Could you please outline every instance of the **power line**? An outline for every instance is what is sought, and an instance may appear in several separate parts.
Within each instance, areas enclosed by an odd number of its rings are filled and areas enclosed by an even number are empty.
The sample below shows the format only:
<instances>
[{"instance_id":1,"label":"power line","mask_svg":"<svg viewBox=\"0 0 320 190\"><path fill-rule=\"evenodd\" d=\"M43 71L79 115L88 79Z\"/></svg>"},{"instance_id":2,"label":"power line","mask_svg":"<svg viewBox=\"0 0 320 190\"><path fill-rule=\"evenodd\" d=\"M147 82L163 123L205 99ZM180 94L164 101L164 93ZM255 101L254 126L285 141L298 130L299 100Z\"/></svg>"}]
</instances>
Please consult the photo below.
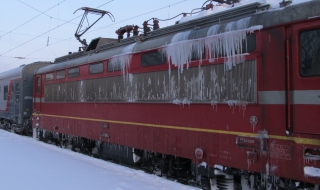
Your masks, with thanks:
<instances>
[{"instance_id":1,"label":"power line","mask_svg":"<svg viewBox=\"0 0 320 190\"><path fill-rule=\"evenodd\" d=\"M38 35L27 34L23 33L11 32L11 34L19 35L28 36L32 37L33 35L33 37ZM59 38L49 37L52 39L62 40L63 39ZM7 31L0 31L0 32L7 33ZM42 37L45 38L47 37ZM10 33L9 31L8 33Z\"/></svg>"},{"instance_id":2,"label":"power line","mask_svg":"<svg viewBox=\"0 0 320 190\"><path fill-rule=\"evenodd\" d=\"M50 18L53 19L65 22L66 21L55 17L53 17L45 13L47 11L43 12L30 5L26 3L21 1L22 0L18 0L18 1L31 8L37 11ZM75 23L71 23L70 21L70 24L78 25ZM59 6L60 3L56 5L57 6Z\"/></svg>"},{"instance_id":3,"label":"power line","mask_svg":"<svg viewBox=\"0 0 320 190\"><path fill-rule=\"evenodd\" d=\"M49 32L58 28L59 28L59 27L71 22L72 21L82 16L81 14L80 16L78 16L68 21L66 21L62 24L61 24L56 27L41 34L35 37L30 40L15 47L1 54L0 57L11 51L20 47L40 37L44 35L45 34L49 33ZM112 0L108 2L103 4L104 5L113 1L114 0ZM99 7L101 7L100 5Z\"/></svg>"},{"instance_id":4,"label":"power line","mask_svg":"<svg viewBox=\"0 0 320 190\"><path fill-rule=\"evenodd\" d=\"M40 16L46 12L57 6L61 3L65 1L66 0L64 0L59 3L50 8L43 12L40 12L42 13L38 15L29 20L15 28L9 32L8 32L1 36L0 37L1 38L5 36L15 30L30 22L31 21Z\"/></svg>"},{"instance_id":5,"label":"power line","mask_svg":"<svg viewBox=\"0 0 320 190\"><path fill-rule=\"evenodd\" d=\"M186 1L188 0L182 0L184 1L180 1L176 3L165 6L158 9L155 9L155 10L144 13L130 18L117 22L114 23L103 27L101 27L95 30L93 30L87 33L90 33L98 30L103 29L116 24L126 21L142 16L147 14L151 13L167 8L181 3Z\"/></svg>"},{"instance_id":6,"label":"power line","mask_svg":"<svg viewBox=\"0 0 320 190\"><path fill-rule=\"evenodd\" d=\"M66 21L62 24L54 28L39 35L26 42L21 44L17 46L12 49L8 50L8 51L1 54L0 57L4 57L2 56L7 53L24 45L44 35L45 34L46 34L51 31L56 29L57 28L66 24L82 16L81 14L80 16L78 16L68 21ZM45 48L45 47L49 47L47 45L46 46L41 48L30 54L26 56L24 57L26 57ZM13 62L8 64L0 68L1 69L6 67L11 64L18 62L16 61ZM99 6L98 8L113 1L115 0L111 0L111 1L105 3ZM69 39L71 38L69 38L67 39L61 40L60 42L56 42L59 43L65 41ZM37 16L37 17L41 15L42 13L41 14ZM18 27L14 29L14 30L18 28ZM56 6L59 5L58 3ZM49 10L52 9L51 7ZM30 19L28 22L31 21ZM22 25L18 26L21 27ZM25 24L27 23L22 24L24 25ZM1 35L0 38L2 37ZM57 43L52 43L55 44ZM53 44L48 44L51 45Z\"/></svg>"}]
</instances>

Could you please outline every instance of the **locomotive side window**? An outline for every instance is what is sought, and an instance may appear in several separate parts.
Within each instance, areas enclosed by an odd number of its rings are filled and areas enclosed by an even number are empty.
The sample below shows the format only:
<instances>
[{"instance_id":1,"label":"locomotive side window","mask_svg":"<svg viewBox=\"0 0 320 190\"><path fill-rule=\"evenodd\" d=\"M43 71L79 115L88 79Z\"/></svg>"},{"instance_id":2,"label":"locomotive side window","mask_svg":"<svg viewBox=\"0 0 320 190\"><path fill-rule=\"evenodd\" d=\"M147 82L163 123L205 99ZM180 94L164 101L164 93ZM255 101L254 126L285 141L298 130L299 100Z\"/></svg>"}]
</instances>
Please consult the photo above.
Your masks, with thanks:
<instances>
[{"instance_id":1,"label":"locomotive side window","mask_svg":"<svg viewBox=\"0 0 320 190\"><path fill-rule=\"evenodd\" d=\"M237 48L234 50L236 54L237 54L241 53L239 52L240 48L241 48L242 54L245 53L247 53L255 51L256 47L256 35L252 33L246 35L246 40L242 40L242 42L241 47L239 47L239 49ZM215 51L211 53L215 53L213 54L218 55L221 57L225 56L224 48L224 44L223 43L219 49L220 50L212 50Z\"/></svg>"},{"instance_id":2,"label":"locomotive side window","mask_svg":"<svg viewBox=\"0 0 320 190\"><path fill-rule=\"evenodd\" d=\"M300 75L304 77L316 76L320 76L320 29L314 29L312 30L304 31L300 33L299 37L300 45Z\"/></svg>"},{"instance_id":3,"label":"locomotive side window","mask_svg":"<svg viewBox=\"0 0 320 190\"><path fill-rule=\"evenodd\" d=\"M255 34L251 33L253 34L247 34L247 40L246 44L244 41L242 46L243 48L242 52L244 53L249 52L253 52L256 48L256 38Z\"/></svg>"},{"instance_id":4,"label":"locomotive side window","mask_svg":"<svg viewBox=\"0 0 320 190\"><path fill-rule=\"evenodd\" d=\"M112 63L108 62L107 64L107 68L108 72L118 71L121 70L121 66L119 62Z\"/></svg>"},{"instance_id":5,"label":"locomotive side window","mask_svg":"<svg viewBox=\"0 0 320 190\"><path fill-rule=\"evenodd\" d=\"M40 77L37 77L37 82L36 86L37 84L36 89L36 93L39 93L40 91L40 86L41 82Z\"/></svg>"},{"instance_id":6,"label":"locomotive side window","mask_svg":"<svg viewBox=\"0 0 320 190\"><path fill-rule=\"evenodd\" d=\"M8 98L8 86L4 86L4 98L2 99L7 100Z\"/></svg>"},{"instance_id":7,"label":"locomotive side window","mask_svg":"<svg viewBox=\"0 0 320 190\"><path fill-rule=\"evenodd\" d=\"M46 81L49 81L54 79L54 74L52 73L48 73L50 74L46 74Z\"/></svg>"},{"instance_id":8,"label":"locomotive side window","mask_svg":"<svg viewBox=\"0 0 320 190\"><path fill-rule=\"evenodd\" d=\"M144 66L151 66L164 64L166 61L165 55L157 51L156 52L146 53L141 55L141 65Z\"/></svg>"},{"instance_id":9,"label":"locomotive side window","mask_svg":"<svg viewBox=\"0 0 320 190\"><path fill-rule=\"evenodd\" d=\"M57 71L56 75L56 79L61 79L65 78L65 74L66 76L65 71L66 70L60 70L62 71Z\"/></svg>"},{"instance_id":10,"label":"locomotive side window","mask_svg":"<svg viewBox=\"0 0 320 190\"><path fill-rule=\"evenodd\" d=\"M102 61L101 63L96 63L89 65L89 73L92 74L102 73L104 70Z\"/></svg>"},{"instance_id":11,"label":"locomotive side window","mask_svg":"<svg viewBox=\"0 0 320 190\"><path fill-rule=\"evenodd\" d=\"M79 69L77 66L76 68L72 68L68 70L68 77L71 78L71 77L75 77L79 76Z\"/></svg>"}]
</instances>

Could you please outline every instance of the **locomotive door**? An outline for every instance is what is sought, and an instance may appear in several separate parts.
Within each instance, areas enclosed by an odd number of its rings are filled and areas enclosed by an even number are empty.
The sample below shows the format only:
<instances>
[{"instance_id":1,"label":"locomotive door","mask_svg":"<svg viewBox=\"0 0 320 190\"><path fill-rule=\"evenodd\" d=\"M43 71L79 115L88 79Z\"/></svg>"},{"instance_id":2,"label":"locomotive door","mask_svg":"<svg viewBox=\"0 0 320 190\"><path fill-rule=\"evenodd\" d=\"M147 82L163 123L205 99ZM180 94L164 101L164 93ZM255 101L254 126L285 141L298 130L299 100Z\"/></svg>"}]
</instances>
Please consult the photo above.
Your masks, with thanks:
<instances>
[{"instance_id":1,"label":"locomotive door","mask_svg":"<svg viewBox=\"0 0 320 190\"><path fill-rule=\"evenodd\" d=\"M40 112L41 110L41 100L42 96L41 81L41 75L39 75L35 77L34 84L34 99L33 104L34 112Z\"/></svg>"},{"instance_id":2,"label":"locomotive door","mask_svg":"<svg viewBox=\"0 0 320 190\"><path fill-rule=\"evenodd\" d=\"M19 116L20 110L20 81L17 80L12 83L12 99L13 103L14 115L16 118Z\"/></svg>"},{"instance_id":3,"label":"locomotive door","mask_svg":"<svg viewBox=\"0 0 320 190\"><path fill-rule=\"evenodd\" d=\"M314 19L306 23L301 23L293 26L292 51L292 72L291 74L292 78L291 91L292 113L293 132L316 134L320 134L320 58L320 25L319 19Z\"/></svg>"}]
</instances>

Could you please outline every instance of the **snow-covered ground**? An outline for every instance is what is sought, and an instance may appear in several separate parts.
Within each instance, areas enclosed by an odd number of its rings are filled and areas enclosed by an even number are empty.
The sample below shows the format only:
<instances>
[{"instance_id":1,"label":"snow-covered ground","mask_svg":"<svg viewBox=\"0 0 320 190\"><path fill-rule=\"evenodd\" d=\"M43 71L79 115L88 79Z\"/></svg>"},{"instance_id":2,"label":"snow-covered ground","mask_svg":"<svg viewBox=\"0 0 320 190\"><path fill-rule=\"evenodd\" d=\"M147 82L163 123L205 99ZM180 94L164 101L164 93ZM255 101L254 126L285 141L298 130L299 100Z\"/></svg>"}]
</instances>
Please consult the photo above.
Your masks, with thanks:
<instances>
[{"instance_id":1,"label":"snow-covered ground","mask_svg":"<svg viewBox=\"0 0 320 190\"><path fill-rule=\"evenodd\" d=\"M165 189L184 190L200 190L197 188L183 185L179 183L161 178L154 175L147 174L142 171L132 169L91 157L87 156L35 140L31 138L17 135L0 129L0 190L7 190L76 190L106 189L111 190L161 190Z\"/></svg>"}]
</instances>

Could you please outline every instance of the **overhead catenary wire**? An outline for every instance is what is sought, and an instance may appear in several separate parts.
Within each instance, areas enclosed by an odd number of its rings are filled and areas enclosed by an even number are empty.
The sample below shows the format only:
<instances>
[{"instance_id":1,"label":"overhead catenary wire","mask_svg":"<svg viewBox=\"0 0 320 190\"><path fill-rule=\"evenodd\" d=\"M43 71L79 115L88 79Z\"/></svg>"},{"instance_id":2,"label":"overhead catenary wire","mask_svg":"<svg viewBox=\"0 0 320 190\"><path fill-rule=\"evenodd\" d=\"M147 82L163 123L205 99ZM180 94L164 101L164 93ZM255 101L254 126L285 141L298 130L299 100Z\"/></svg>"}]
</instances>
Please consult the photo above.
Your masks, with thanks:
<instances>
[{"instance_id":1,"label":"overhead catenary wire","mask_svg":"<svg viewBox=\"0 0 320 190\"><path fill-rule=\"evenodd\" d=\"M176 3L165 6L151 11L138 15L132 17L124 20L119 21L109 25L102 27L95 29L97 30L92 30L89 32L87 33L91 33L96 31L99 30L103 29L116 24L126 21L136 18L137 18L144 15L158 11L169 7L172 6L179 4L188 0L183 0L181 1L180 1Z\"/></svg>"},{"instance_id":2,"label":"overhead catenary wire","mask_svg":"<svg viewBox=\"0 0 320 190\"><path fill-rule=\"evenodd\" d=\"M6 54L6 53L11 52L11 51L20 47L38 38L58 28L60 28L59 27L71 22L72 21L82 16L83 15L80 15L68 21L66 21L63 23L39 35L38 35L30 40L27 41L9 50L1 54L0 57L4 57L2 56ZM98 8L107 4L115 0L111 0L97 7ZM16 63L18 60L1 67L0 69L4 68L13 63ZM31 21L30 19L29 21L28 21L22 25L19 26L14 29L14 30L21 27L22 26ZM43 12L45 12L52 9L54 7L60 4L60 3L45 11ZM48 46L44 46L46 47L43 47L36 51L39 51ZM71 38L67 38L67 39L62 40L59 42L68 40ZM41 12L41 14L37 16L37 17L43 14ZM35 16L32 20L36 18ZM24 57L26 57L30 55L30 54L26 56ZM61 2L66 1L64 0ZM1 35L0 38L2 37Z\"/></svg>"},{"instance_id":3,"label":"overhead catenary wire","mask_svg":"<svg viewBox=\"0 0 320 190\"><path fill-rule=\"evenodd\" d=\"M66 21L59 18L53 17L45 13L46 12L48 11L43 12L30 5L26 3L21 1L22 0L18 0L18 1L31 8L32 9L36 10L37 11L50 18L61 21L65 22ZM77 25L77 23L71 23L70 21L70 25L71 24ZM58 6L59 9L60 2L59 4L55 5Z\"/></svg>"},{"instance_id":4,"label":"overhead catenary wire","mask_svg":"<svg viewBox=\"0 0 320 190\"><path fill-rule=\"evenodd\" d=\"M1 54L0 56L2 56L9 52L22 46L42 36L50 32L51 31L55 30L55 29L59 28L59 27L71 22L72 21L82 16L81 14L80 16L78 16L68 21L66 21L63 23L43 33L23 43L13 48L9 48L11 49ZM114 1L112 0L113 1L108 1L110 2Z\"/></svg>"},{"instance_id":5,"label":"overhead catenary wire","mask_svg":"<svg viewBox=\"0 0 320 190\"><path fill-rule=\"evenodd\" d=\"M142 14L137 15L120 21L97 29L96 30L90 31L90 33L95 31L100 30L104 28L109 27L116 24L130 20L147 14L151 13L167 8L181 3L186 1L188 0L183 0L166 6L155 9L151 11L146 12ZM50 30L38 35L31 39L1 54L0 53L0 57L6 54L11 51L20 47L40 37L41 37L45 34L49 33L49 32L54 30L80 17L81 16L78 16L63 23L51 29ZM46 47L42 47L35 51L27 55L26 57L31 55L43 49L48 46L44 46ZM63 39L57 43L60 43L64 41L69 40L70 41L72 37L64 39ZM97 7L98 8L115 0L111 0ZM48 43L48 45L51 45L56 44L56 43Z\"/></svg>"},{"instance_id":6,"label":"overhead catenary wire","mask_svg":"<svg viewBox=\"0 0 320 190\"><path fill-rule=\"evenodd\" d=\"M42 12L40 12L42 13L38 15L25 22L17 27L8 32L1 36L0 37L1 38L12 32L28 23L35 19L43 14L46 14L44 13L52 9L57 6L61 3L65 1L66 0L64 0L59 3L46 10Z\"/></svg>"}]
</instances>

